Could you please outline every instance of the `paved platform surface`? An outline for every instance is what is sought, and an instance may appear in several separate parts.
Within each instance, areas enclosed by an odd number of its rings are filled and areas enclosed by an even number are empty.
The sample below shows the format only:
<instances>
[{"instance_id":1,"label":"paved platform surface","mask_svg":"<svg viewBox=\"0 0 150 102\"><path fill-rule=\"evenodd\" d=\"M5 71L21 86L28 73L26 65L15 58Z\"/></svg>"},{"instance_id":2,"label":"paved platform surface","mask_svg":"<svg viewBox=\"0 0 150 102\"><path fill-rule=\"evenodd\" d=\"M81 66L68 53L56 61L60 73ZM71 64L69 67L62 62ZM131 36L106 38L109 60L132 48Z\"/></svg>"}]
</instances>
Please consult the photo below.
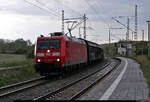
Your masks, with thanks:
<instances>
[{"instance_id":1,"label":"paved platform surface","mask_svg":"<svg viewBox=\"0 0 150 102\"><path fill-rule=\"evenodd\" d=\"M133 60L125 58L121 58L120 56L120 58L122 61L118 68L117 68L107 77L99 83L93 88L90 90L84 95L80 98L78 99L81 100L149 100L149 91L148 86L146 80L143 75L143 73L140 68L140 65Z\"/></svg>"}]
</instances>

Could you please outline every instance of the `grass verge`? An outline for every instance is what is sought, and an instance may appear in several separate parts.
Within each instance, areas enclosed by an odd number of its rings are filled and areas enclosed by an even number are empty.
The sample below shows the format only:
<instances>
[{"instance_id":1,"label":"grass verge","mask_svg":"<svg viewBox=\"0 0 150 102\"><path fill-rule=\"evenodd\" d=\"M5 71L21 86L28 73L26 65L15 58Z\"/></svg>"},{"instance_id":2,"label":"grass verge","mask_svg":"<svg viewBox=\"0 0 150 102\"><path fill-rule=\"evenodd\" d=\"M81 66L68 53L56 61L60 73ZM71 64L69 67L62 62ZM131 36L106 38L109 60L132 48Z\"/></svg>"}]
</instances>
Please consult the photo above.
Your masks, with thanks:
<instances>
[{"instance_id":1,"label":"grass verge","mask_svg":"<svg viewBox=\"0 0 150 102\"><path fill-rule=\"evenodd\" d=\"M40 76L38 75L40 74L36 73L35 72L33 65L34 60L32 59L28 59L28 62L26 63L28 66L28 67L15 70L8 70L0 71L0 87L7 85L12 84L23 81L31 79Z\"/></svg>"},{"instance_id":2,"label":"grass verge","mask_svg":"<svg viewBox=\"0 0 150 102\"><path fill-rule=\"evenodd\" d=\"M0 54L0 67L6 67L17 66L24 65L28 64L30 60L26 59L27 58L23 55L9 54Z\"/></svg>"}]
</instances>

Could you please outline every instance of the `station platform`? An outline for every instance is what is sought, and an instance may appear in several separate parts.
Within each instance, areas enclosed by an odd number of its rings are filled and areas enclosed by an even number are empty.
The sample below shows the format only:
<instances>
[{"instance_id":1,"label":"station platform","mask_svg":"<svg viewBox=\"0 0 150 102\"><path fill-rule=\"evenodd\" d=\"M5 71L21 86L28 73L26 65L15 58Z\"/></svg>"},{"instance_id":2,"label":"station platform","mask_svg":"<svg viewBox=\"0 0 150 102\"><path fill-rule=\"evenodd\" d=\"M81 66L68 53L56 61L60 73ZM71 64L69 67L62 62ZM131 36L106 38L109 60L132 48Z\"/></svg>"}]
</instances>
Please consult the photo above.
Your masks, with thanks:
<instances>
[{"instance_id":1,"label":"station platform","mask_svg":"<svg viewBox=\"0 0 150 102\"><path fill-rule=\"evenodd\" d=\"M140 66L138 63L131 59L120 57L118 57L122 60L120 65L114 71L110 73L110 75L101 81L87 92L87 93L80 97L79 100L147 100L145 101L149 100L150 101L149 95L149 91L148 86L146 80L143 75L143 73L140 68Z\"/></svg>"}]
</instances>

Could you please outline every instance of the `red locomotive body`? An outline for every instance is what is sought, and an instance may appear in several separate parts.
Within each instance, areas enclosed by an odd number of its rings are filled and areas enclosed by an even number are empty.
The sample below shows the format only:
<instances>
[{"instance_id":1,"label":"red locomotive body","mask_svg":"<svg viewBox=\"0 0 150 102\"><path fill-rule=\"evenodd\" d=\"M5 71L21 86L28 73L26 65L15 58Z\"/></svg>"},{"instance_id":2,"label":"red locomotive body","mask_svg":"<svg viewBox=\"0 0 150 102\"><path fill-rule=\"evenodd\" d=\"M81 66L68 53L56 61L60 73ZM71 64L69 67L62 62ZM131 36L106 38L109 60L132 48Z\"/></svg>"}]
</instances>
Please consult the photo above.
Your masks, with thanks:
<instances>
[{"instance_id":1,"label":"red locomotive body","mask_svg":"<svg viewBox=\"0 0 150 102\"><path fill-rule=\"evenodd\" d=\"M37 42L35 48L35 68L38 73L39 71L41 75L48 75L50 74L62 72L66 70L66 68L67 68L74 65L85 63L87 63L87 49L85 41L80 39L75 38L71 38L67 36L63 35L61 36L43 37L38 37ZM56 34L58 34L57 32Z\"/></svg>"}]
</instances>

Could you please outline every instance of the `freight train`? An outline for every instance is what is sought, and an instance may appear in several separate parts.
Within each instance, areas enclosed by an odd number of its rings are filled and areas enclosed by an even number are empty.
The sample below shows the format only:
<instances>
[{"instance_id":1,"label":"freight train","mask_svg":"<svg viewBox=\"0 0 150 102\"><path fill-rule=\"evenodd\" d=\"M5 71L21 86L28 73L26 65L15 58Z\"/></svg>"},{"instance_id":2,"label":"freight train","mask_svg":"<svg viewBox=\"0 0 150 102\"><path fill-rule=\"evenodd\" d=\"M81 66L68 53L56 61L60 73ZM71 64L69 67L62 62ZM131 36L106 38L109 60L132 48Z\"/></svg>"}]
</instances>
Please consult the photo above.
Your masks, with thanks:
<instances>
[{"instance_id":1,"label":"freight train","mask_svg":"<svg viewBox=\"0 0 150 102\"><path fill-rule=\"evenodd\" d=\"M87 65L96 61L101 60L105 57L104 56L103 49L97 44L93 42L79 38L71 37L69 37L60 32L54 32L56 33L51 33L51 35L50 37L46 37L42 36L38 37L35 46L35 68L36 72L39 72L41 76L46 76L54 74L62 74L75 67L83 65Z\"/></svg>"}]
</instances>

